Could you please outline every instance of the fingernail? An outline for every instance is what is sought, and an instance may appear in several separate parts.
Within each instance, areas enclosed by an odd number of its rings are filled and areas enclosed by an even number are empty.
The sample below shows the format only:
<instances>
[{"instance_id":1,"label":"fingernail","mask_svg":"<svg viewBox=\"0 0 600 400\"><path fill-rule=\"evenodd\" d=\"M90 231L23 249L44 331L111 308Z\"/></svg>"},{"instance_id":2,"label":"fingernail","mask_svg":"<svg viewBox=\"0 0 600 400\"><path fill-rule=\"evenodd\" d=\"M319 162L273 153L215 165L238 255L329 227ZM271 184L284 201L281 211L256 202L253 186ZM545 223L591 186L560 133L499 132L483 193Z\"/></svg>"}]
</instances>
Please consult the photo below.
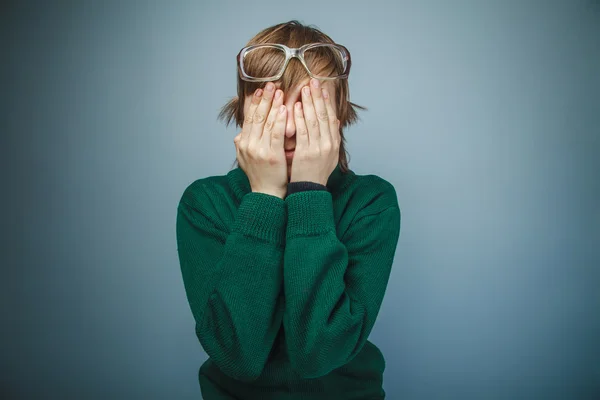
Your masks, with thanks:
<instances>
[{"instance_id":1,"label":"fingernail","mask_svg":"<svg viewBox=\"0 0 600 400\"><path fill-rule=\"evenodd\" d=\"M263 89L257 89L257 91L255 93L257 97L260 97L261 96L263 91L261 90Z\"/></svg>"},{"instance_id":2,"label":"fingernail","mask_svg":"<svg viewBox=\"0 0 600 400\"><path fill-rule=\"evenodd\" d=\"M329 96L329 95L326 89L322 89L323 96L326 100Z\"/></svg>"},{"instance_id":3,"label":"fingernail","mask_svg":"<svg viewBox=\"0 0 600 400\"><path fill-rule=\"evenodd\" d=\"M269 82L266 87L266 90L270 92L272 92L274 88L274 84Z\"/></svg>"},{"instance_id":4,"label":"fingernail","mask_svg":"<svg viewBox=\"0 0 600 400\"><path fill-rule=\"evenodd\" d=\"M275 99L279 99L279 98L281 95L281 91L279 90L277 90L275 94Z\"/></svg>"},{"instance_id":5,"label":"fingernail","mask_svg":"<svg viewBox=\"0 0 600 400\"><path fill-rule=\"evenodd\" d=\"M318 80L313 78L312 81L312 83L313 87L318 88L319 88L319 82Z\"/></svg>"},{"instance_id":6,"label":"fingernail","mask_svg":"<svg viewBox=\"0 0 600 400\"><path fill-rule=\"evenodd\" d=\"M310 96L310 90L306 85L303 89L303 93L307 96Z\"/></svg>"}]
</instances>

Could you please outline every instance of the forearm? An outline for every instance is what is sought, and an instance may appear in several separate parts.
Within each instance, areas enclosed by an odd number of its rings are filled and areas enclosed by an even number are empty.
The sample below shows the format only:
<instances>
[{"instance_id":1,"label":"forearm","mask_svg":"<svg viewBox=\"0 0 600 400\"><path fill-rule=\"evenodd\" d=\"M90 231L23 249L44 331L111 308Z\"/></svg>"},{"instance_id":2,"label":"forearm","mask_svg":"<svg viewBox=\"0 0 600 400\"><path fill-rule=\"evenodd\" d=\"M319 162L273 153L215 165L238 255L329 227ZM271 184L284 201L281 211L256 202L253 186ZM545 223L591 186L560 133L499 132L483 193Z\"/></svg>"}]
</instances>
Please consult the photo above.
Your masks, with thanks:
<instances>
[{"instance_id":1,"label":"forearm","mask_svg":"<svg viewBox=\"0 0 600 400\"><path fill-rule=\"evenodd\" d=\"M229 233L212 228L211 223L186 207L181 207L178 216L178 235L179 251L187 296L196 321L196 333L204 349L224 372L239 380L252 381L260 375L281 324L283 313L283 304L280 295L282 284L282 269L284 246L283 235L285 223L285 211L282 200L269 195L249 193L242 201Z\"/></svg>"}]
</instances>

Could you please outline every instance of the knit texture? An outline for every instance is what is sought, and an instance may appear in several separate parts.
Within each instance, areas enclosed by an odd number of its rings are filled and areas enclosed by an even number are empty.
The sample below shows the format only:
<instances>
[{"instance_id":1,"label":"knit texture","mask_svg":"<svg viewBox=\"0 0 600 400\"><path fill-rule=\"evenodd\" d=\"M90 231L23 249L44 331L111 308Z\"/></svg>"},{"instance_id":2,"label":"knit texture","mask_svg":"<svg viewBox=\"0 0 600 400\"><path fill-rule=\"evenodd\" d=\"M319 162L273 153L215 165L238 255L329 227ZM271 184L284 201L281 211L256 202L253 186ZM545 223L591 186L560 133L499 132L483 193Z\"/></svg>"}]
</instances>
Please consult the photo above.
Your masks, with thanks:
<instances>
[{"instance_id":1,"label":"knit texture","mask_svg":"<svg viewBox=\"0 0 600 400\"><path fill-rule=\"evenodd\" d=\"M324 190L328 191L328 188L324 185L315 182L303 181L299 181L297 182L292 182L288 183L287 192L288 196L296 192L310 190Z\"/></svg>"},{"instance_id":2,"label":"knit texture","mask_svg":"<svg viewBox=\"0 0 600 400\"><path fill-rule=\"evenodd\" d=\"M371 400L384 398L383 377L385 362L381 352L368 338L376 320L387 286L400 233L400 210L394 186L376 175L357 175L352 171L342 174L339 164L330 176L324 190L299 189L297 184L292 184L285 199L251 190L247 176L239 167L226 174L196 180L185 189L177 208L176 231L178 255L187 298L195 321L195 332L208 358L199 369L199 380L203 399L223 399L265 400L276 399Z\"/></svg>"}]
</instances>

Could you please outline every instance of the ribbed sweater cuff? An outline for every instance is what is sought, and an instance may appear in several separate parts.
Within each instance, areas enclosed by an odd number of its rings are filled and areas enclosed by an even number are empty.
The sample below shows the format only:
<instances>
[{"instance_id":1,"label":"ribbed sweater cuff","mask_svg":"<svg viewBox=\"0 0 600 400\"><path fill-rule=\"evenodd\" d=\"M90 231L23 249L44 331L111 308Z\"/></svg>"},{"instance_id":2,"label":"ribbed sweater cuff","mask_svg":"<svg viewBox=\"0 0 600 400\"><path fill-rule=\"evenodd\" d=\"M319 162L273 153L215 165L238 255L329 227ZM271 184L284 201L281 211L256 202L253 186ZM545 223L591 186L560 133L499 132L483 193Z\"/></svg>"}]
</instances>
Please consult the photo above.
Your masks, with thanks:
<instances>
[{"instance_id":1,"label":"ribbed sweater cuff","mask_svg":"<svg viewBox=\"0 0 600 400\"><path fill-rule=\"evenodd\" d=\"M315 182L307 181L299 181L293 182L288 183L287 188L287 196L300 191L313 190L324 190L328 191L328 188L324 185Z\"/></svg>"},{"instance_id":2,"label":"ribbed sweater cuff","mask_svg":"<svg viewBox=\"0 0 600 400\"><path fill-rule=\"evenodd\" d=\"M287 221L286 232L287 238L302 235L311 235L320 234L330 230L335 230L335 225L331 192L323 190L312 190L308 191L297 192L287 196L285 200L287 207Z\"/></svg>"},{"instance_id":3,"label":"ribbed sweater cuff","mask_svg":"<svg viewBox=\"0 0 600 400\"><path fill-rule=\"evenodd\" d=\"M278 245L284 245L285 239L285 215L286 217L285 203L281 198L267 194L258 192L249 192L242 198L232 230L248 236L253 236Z\"/></svg>"}]
</instances>

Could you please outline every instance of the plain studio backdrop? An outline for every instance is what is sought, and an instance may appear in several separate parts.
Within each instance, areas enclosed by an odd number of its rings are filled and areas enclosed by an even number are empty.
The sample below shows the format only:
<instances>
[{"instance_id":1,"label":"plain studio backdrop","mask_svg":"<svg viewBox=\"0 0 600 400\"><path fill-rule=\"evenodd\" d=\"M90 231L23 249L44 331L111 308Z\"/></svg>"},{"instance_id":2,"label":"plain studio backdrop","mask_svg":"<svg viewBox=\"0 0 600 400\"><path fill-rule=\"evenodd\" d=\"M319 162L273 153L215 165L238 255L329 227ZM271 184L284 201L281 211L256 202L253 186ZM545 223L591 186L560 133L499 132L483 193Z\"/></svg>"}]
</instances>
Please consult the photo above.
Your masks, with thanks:
<instances>
[{"instance_id":1,"label":"plain studio backdrop","mask_svg":"<svg viewBox=\"0 0 600 400\"><path fill-rule=\"evenodd\" d=\"M2 241L0 385L2 399L200 399L197 370L207 357L197 339L180 272L175 237L176 207L185 187L198 178L227 174L235 158L235 126L226 127L216 119L220 107L236 92L236 54L260 29L294 19L316 26L349 49L354 60L349 80L351 101L368 107L360 122L346 131L351 169L358 174L377 174L395 185L402 213L402 228L387 293L371 337L387 359L383 383L389 399L600 399L600 6L598 1L267 1L138 1L4 2L0 8L1 56Z\"/></svg>"}]
</instances>

